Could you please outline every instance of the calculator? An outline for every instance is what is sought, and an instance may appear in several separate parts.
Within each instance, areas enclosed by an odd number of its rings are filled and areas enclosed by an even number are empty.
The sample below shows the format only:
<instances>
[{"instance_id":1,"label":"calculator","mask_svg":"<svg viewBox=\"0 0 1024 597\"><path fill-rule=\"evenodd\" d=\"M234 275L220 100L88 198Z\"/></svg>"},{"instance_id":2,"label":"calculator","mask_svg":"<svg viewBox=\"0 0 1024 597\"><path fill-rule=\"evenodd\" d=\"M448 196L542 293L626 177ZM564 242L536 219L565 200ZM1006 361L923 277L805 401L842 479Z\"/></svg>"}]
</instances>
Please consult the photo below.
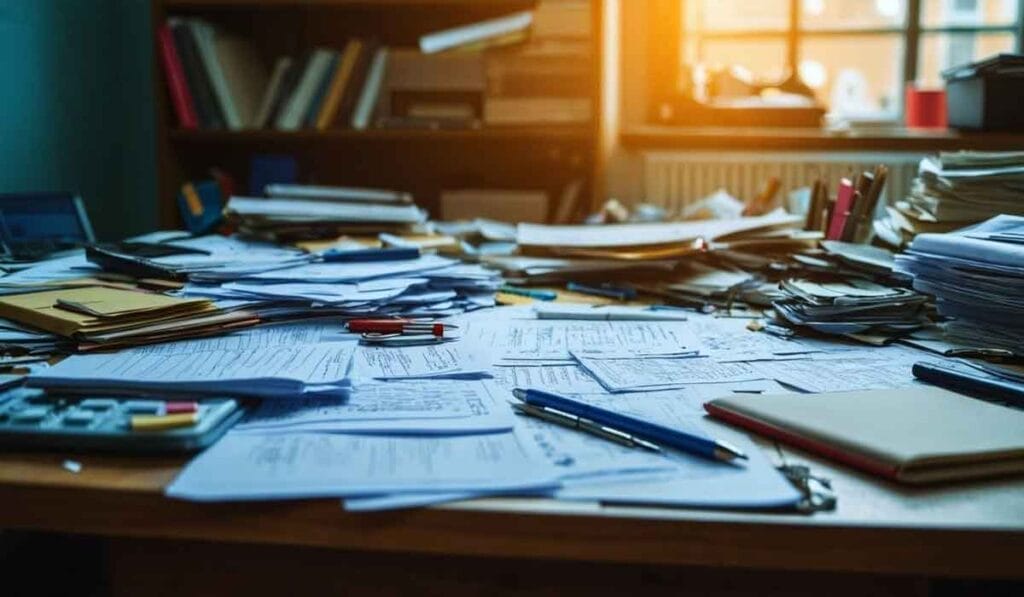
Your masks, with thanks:
<instances>
[{"instance_id":1,"label":"calculator","mask_svg":"<svg viewBox=\"0 0 1024 597\"><path fill-rule=\"evenodd\" d=\"M190 401L187 415L170 414L172 418L186 416L182 425L159 425L171 412L167 405L183 403L177 398L173 401L149 399L142 400L119 396L91 396L72 394L50 394L37 389L19 387L0 394L0 445L18 449L61 449L139 453L195 452L211 445L242 417L244 409L237 400L229 398L203 398ZM144 428L138 423L141 419L152 423Z\"/></svg>"}]
</instances>

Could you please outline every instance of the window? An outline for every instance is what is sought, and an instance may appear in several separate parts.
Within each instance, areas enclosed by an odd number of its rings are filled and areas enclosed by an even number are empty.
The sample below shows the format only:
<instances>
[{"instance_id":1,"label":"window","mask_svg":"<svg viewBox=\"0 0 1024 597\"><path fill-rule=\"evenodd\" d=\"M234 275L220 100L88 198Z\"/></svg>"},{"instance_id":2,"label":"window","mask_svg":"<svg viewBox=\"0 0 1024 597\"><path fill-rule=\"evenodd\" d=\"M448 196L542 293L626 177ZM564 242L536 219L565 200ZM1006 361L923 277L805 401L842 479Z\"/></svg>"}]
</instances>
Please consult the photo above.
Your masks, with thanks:
<instances>
[{"instance_id":1,"label":"window","mask_svg":"<svg viewBox=\"0 0 1024 597\"><path fill-rule=\"evenodd\" d=\"M1018 0L756 0L680 0L669 7L678 13L665 16L677 20L680 37L677 72L693 73L681 66L739 67L742 75L760 82L781 83L793 70L814 93L818 101L836 115L895 119L901 114L904 82L915 81L926 86L940 86L941 70L999 52L1015 51L1021 47L1022 23Z\"/></svg>"}]
</instances>

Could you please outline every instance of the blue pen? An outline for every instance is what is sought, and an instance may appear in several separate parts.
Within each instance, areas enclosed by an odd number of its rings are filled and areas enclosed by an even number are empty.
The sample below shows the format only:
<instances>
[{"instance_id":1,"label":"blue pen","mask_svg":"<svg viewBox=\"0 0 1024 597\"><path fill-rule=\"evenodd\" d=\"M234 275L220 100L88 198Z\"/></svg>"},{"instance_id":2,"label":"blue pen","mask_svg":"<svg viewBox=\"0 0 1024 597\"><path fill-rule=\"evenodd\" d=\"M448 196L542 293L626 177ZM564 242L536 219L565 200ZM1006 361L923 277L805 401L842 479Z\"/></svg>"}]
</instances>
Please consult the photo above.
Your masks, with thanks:
<instances>
[{"instance_id":1,"label":"blue pen","mask_svg":"<svg viewBox=\"0 0 1024 597\"><path fill-rule=\"evenodd\" d=\"M499 288L499 291L504 293L516 295L544 301L552 301L557 299L557 293L553 291L526 289L505 285Z\"/></svg>"},{"instance_id":2,"label":"blue pen","mask_svg":"<svg viewBox=\"0 0 1024 597\"><path fill-rule=\"evenodd\" d=\"M651 442L662 447L669 447L714 460L727 461L748 458L742 451L724 442L704 437L583 403L558 395L540 390L516 388L512 392L516 398L528 404L553 409L588 420Z\"/></svg>"},{"instance_id":3,"label":"blue pen","mask_svg":"<svg viewBox=\"0 0 1024 597\"><path fill-rule=\"evenodd\" d=\"M378 248L347 250L330 249L322 253L321 257L324 262L363 262L408 260L420 258L420 250L415 247L394 247L392 248Z\"/></svg>"},{"instance_id":4,"label":"blue pen","mask_svg":"<svg viewBox=\"0 0 1024 597\"><path fill-rule=\"evenodd\" d=\"M625 301L636 297L636 290L627 286L617 286L610 284L603 284L596 286L591 286L571 281L567 283L567 290L602 297Z\"/></svg>"}]
</instances>

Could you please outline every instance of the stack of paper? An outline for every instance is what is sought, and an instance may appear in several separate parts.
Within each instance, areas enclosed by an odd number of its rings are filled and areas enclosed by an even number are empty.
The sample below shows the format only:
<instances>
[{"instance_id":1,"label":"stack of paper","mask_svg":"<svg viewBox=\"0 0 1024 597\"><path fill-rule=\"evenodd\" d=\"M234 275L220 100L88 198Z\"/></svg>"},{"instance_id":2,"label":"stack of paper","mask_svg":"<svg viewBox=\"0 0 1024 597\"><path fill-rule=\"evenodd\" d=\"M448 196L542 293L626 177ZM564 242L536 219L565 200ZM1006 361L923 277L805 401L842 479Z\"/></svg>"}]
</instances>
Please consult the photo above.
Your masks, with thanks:
<instances>
[{"instance_id":1,"label":"stack of paper","mask_svg":"<svg viewBox=\"0 0 1024 597\"><path fill-rule=\"evenodd\" d=\"M918 235L905 253L896 257L897 270L913 276L914 289L937 296L938 313L952 319L945 326L947 337L969 347L1006 349L1024 355L1024 292L1024 216L1001 215L973 227L952 233Z\"/></svg>"},{"instance_id":2,"label":"stack of paper","mask_svg":"<svg viewBox=\"0 0 1024 597\"><path fill-rule=\"evenodd\" d=\"M781 288L789 298L773 303L776 312L789 323L808 327L820 332L832 334L871 334L892 335L916 329L927 323L923 311L927 296L902 288L896 288L878 284L862 278L838 279L823 281L805 279L793 279L782 281Z\"/></svg>"},{"instance_id":3,"label":"stack of paper","mask_svg":"<svg viewBox=\"0 0 1024 597\"><path fill-rule=\"evenodd\" d=\"M29 385L50 390L66 390L82 393L101 394L106 392L163 396L170 394L253 397L283 399L316 396L342 401L347 397L350 387L348 369L356 342L337 342L288 346L279 345L247 348L233 348L197 340L131 349L115 353L71 356L54 366L31 375L28 380Z\"/></svg>"},{"instance_id":4,"label":"stack of paper","mask_svg":"<svg viewBox=\"0 0 1024 597\"><path fill-rule=\"evenodd\" d=\"M520 223L517 230L517 241L521 250L529 254L554 256L641 261L679 258L699 252L714 240L728 245L747 240L790 236L788 230L796 227L803 222L799 216L791 216L780 210L764 216L721 220L684 222L598 225L580 226L552 226Z\"/></svg>"},{"instance_id":5,"label":"stack of paper","mask_svg":"<svg viewBox=\"0 0 1024 597\"><path fill-rule=\"evenodd\" d=\"M408 194L391 191L342 187L303 187L294 185L278 186L269 189L280 196L267 198L231 197L225 208L226 217L237 224L241 232L257 237L279 240L322 238L334 238L346 233L373 234L384 232L405 232L426 221L426 212L412 203Z\"/></svg>"},{"instance_id":6,"label":"stack of paper","mask_svg":"<svg viewBox=\"0 0 1024 597\"><path fill-rule=\"evenodd\" d=\"M904 246L918 234L949 232L1000 214L1024 214L1024 206L1019 199L1024 189L1024 152L961 152L941 152L937 157L927 157L921 160L918 177L907 200L888 209L888 217L879 220L875 227L880 237L897 246Z\"/></svg>"}]
</instances>

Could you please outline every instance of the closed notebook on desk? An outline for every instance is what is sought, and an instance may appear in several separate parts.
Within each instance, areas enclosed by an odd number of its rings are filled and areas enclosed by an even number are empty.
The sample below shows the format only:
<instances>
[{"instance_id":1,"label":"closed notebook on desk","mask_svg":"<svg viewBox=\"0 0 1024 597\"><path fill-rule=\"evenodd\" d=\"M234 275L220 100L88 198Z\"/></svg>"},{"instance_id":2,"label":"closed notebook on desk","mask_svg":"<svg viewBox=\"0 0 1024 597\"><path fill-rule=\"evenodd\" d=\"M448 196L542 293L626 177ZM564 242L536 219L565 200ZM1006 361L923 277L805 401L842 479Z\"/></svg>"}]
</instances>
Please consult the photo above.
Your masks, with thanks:
<instances>
[{"instance_id":1,"label":"closed notebook on desk","mask_svg":"<svg viewBox=\"0 0 1024 597\"><path fill-rule=\"evenodd\" d=\"M704 407L712 416L869 472L905 483L925 483L1024 472L1024 412L988 403L937 388L923 387L897 389L815 394L747 395L728 396L708 402Z\"/></svg>"}]
</instances>

